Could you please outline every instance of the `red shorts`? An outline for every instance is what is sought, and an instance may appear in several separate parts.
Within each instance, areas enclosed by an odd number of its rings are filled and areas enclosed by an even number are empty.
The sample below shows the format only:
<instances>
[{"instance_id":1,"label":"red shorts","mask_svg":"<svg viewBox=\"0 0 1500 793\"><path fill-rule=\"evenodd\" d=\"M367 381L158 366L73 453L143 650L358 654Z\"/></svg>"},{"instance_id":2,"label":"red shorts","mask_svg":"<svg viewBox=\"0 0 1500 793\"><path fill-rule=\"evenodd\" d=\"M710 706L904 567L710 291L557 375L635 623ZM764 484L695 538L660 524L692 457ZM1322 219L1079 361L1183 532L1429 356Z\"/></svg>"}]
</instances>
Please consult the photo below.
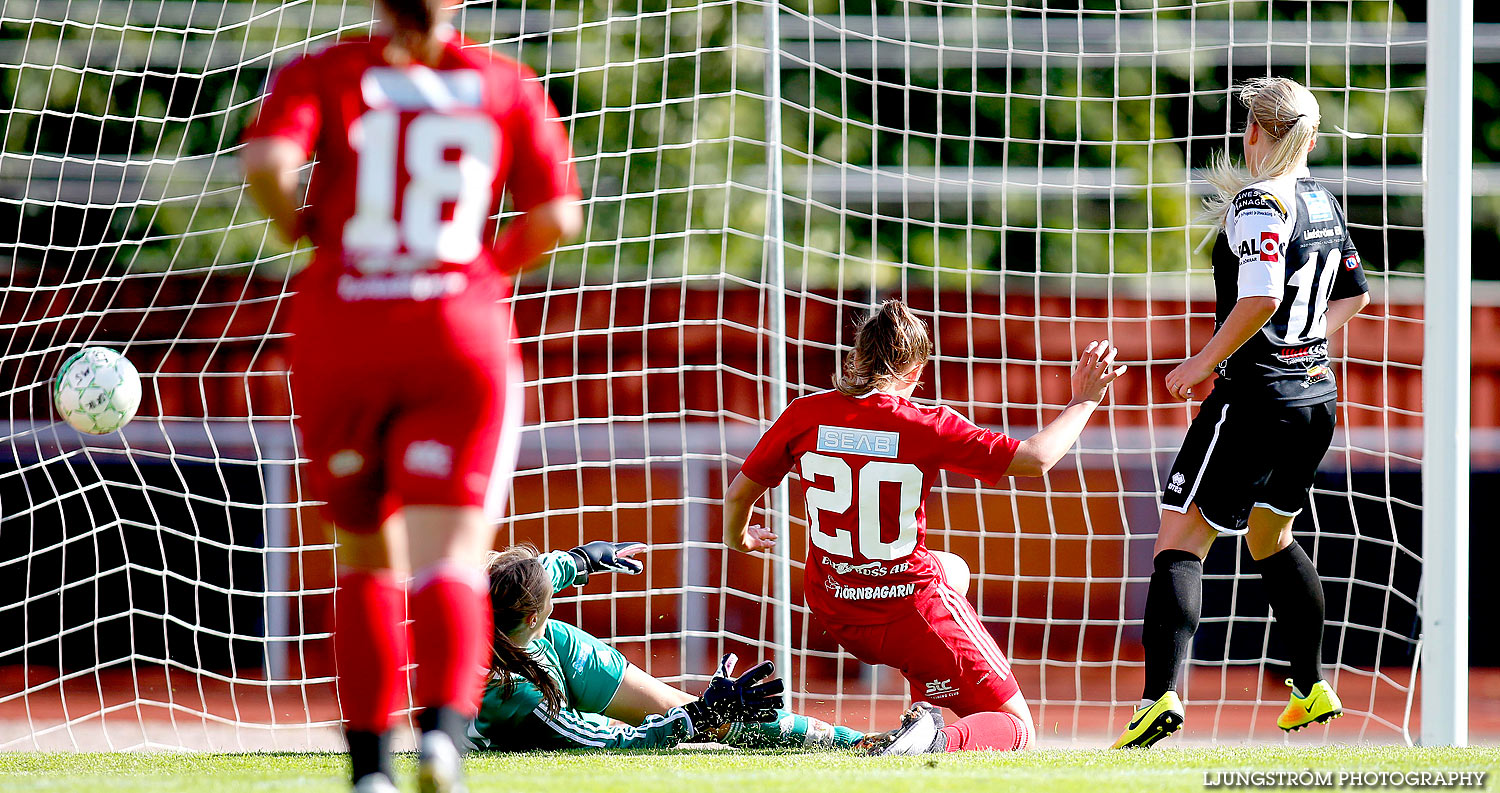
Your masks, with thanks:
<instances>
[{"instance_id":1,"label":"red shorts","mask_svg":"<svg viewBox=\"0 0 1500 793\"><path fill-rule=\"evenodd\" d=\"M1008 660L966 599L944 582L936 582L910 599L910 611L883 624L827 626L829 633L849 652L866 663L888 665L899 669L910 685L912 699L951 709L963 717L976 712L997 711L1019 691Z\"/></svg>"},{"instance_id":2,"label":"red shorts","mask_svg":"<svg viewBox=\"0 0 1500 793\"><path fill-rule=\"evenodd\" d=\"M501 515L513 470L522 407L520 365L506 344L504 353L475 358L435 351L428 357L358 361L314 351L294 358L292 384L311 493L326 502L327 515L340 529L360 533L376 532L394 508L407 505L481 507L495 519Z\"/></svg>"}]
</instances>

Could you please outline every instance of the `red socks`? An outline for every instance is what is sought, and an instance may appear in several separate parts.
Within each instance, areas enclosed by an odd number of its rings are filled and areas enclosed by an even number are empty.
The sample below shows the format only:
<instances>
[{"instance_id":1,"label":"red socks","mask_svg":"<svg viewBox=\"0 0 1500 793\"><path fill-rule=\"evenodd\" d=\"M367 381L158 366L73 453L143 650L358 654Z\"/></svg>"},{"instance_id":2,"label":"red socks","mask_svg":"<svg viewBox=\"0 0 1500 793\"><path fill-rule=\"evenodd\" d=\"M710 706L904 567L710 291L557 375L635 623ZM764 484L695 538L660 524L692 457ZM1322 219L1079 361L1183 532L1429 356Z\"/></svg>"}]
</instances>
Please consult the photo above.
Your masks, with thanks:
<instances>
[{"instance_id":1,"label":"red socks","mask_svg":"<svg viewBox=\"0 0 1500 793\"><path fill-rule=\"evenodd\" d=\"M410 598L413 661L416 665L414 687L415 703L425 708L447 707L471 716L475 711L491 653L492 614L489 605L487 580L481 570L440 563L418 572L411 585Z\"/></svg>"},{"instance_id":2,"label":"red socks","mask_svg":"<svg viewBox=\"0 0 1500 793\"><path fill-rule=\"evenodd\" d=\"M1015 751L1027 748L1031 741L1031 732L1020 718L1008 712L982 712L969 715L942 729L947 741L946 751L983 750Z\"/></svg>"},{"instance_id":3,"label":"red socks","mask_svg":"<svg viewBox=\"0 0 1500 793\"><path fill-rule=\"evenodd\" d=\"M342 570L338 581L339 587L335 596L336 622L334 645L337 666L339 699L349 730L383 734L391 726L393 712L402 706L405 692L401 668L404 662L403 591L389 572L377 573Z\"/></svg>"}]
</instances>

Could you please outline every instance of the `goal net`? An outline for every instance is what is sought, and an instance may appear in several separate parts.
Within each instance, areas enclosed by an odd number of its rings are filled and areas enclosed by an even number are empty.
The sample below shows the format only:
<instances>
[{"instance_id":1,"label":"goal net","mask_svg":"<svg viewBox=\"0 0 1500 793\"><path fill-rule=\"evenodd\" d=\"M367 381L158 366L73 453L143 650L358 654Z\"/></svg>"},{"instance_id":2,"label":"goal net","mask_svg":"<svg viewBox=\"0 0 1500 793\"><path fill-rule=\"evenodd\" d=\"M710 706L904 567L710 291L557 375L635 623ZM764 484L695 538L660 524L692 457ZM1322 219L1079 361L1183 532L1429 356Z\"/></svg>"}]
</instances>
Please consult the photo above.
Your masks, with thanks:
<instances>
[{"instance_id":1,"label":"goal net","mask_svg":"<svg viewBox=\"0 0 1500 793\"><path fill-rule=\"evenodd\" d=\"M1348 716L1299 740L1410 741L1418 649L1423 33L1393 2L1001 3L969 2L465 2L455 22L472 40L534 67L570 128L585 198L586 234L518 283L514 305L525 364L527 412L505 541L558 549L605 537L650 542L646 576L600 578L560 601L556 614L604 638L650 673L695 691L722 652L781 659L795 708L863 728L891 725L908 694L899 676L844 655L803 608L801 566L807 539L796 489L778 494L789 524L780 558L736 556L719 543L720 497L744 456L786 400L827 386L857 317L886 296L904 297L932 325L937 357L918 399L939 401L1013 436L1026 436L1068 401L1067 364L1089 339L1113 339L1132 368L1075 449L1049 477L991 488L949 475L930 500L928 546L961 554L974 571L968 596L1012 660L1045 742L1100 744L1139 697L1141 619L1157 521L1158 488L1194 409L1167 399L1161 377L1212 332L1212 290L1191 217L1205 187L1193 172L1237 137L1231 84L1271 72L1311 86L1325 118L1312 170L1344 204L1371 279L1374 304L1331 344L1342 389L1339 431L1296 530L1324 578L1329 607L1325 660ZM336 549L301 476L281 318L307 250L282 246L243 193L237 141L274 66L372 25L364 1L4 0L0 7L0 83L8 110L0 169L0 213L9 268L0 296L0 381L7 406L0 463L0 749L177 747L227 749L336 747L338 718L330 638ZM1190 740L1272 738L1287 656L1245 552L1225 541L1207 559L1204 615L1184 687ZM61 360L87 343L122 350L146 377L140 416L117 436L82 437L55 419L48 385Z\"/></svg>"}]
</instances>

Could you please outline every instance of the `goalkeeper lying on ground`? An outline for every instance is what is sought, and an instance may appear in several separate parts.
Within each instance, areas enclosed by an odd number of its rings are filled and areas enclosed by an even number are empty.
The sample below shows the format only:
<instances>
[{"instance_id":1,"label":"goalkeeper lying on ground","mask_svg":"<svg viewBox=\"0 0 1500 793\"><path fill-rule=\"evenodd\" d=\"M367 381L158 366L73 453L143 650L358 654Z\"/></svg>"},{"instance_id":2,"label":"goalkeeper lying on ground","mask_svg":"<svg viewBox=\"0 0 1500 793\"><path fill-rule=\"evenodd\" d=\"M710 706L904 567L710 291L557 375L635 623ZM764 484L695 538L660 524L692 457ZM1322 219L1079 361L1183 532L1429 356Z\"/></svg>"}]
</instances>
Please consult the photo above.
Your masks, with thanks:
<instances>
[{"instance_id":1,"label":"goalkeeper lying on ground","mask_svg":"<svg viewBox=\"0 0 1500 793\"><path fill-rule=\"evenodd\" d=\"M694 697L651 677L613 649L575 626L551 618L553 593L587 581L590 574L606 572L640 573L642 564L629 557L643 549L644 545L599 541L565 552L538 553L529 546L517 546L491 555L487 565L495 629L492 671L478 714L469 727L468 737L477 749L507 751L583 748L666 748L688 740L719 742L736 747L853 748L865 737L862 733L780 709L782 681L766 680L774 668L766 662L737 679L731 676L735 658L727 655L703 697Z\"/></svg>"}]
</instances>

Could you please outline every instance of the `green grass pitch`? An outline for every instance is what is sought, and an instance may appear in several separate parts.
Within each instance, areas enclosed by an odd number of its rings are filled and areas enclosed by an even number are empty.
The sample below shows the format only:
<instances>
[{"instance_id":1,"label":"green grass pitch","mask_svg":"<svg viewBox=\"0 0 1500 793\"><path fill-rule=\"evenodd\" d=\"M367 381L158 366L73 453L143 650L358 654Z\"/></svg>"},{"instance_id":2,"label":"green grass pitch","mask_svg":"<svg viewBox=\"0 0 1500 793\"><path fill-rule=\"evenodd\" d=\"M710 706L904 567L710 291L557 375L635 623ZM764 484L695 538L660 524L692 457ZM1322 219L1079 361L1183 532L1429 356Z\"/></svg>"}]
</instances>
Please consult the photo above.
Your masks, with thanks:
<instances>
[{"instance_id":1,"label":"green grass pitch","mask_svg":"<svg viewBox=\"0 0 1500 793\"><path fill-rule=\"evenodd\" d=\"M703 751L494 755L471 755L468 766L472 793L648 793L671 791L714 793L875 793L1009 790L1056 793L1119 793L1223 789L1205 787L1205 772L1226 770L1357 771L1474 770L1489 772L1482 790L1500 790L1500 748L1462 749L1418 749L1391 747L1319 747L1239 746L1218 748L1172 748L1127 752L1100 750L1044 750L1015 754L981 752L905 758L871 758L842 754L792 754ZM348 791L344 757L336 754L50 754L0 753L0 791L97 791L155 793L327 792ZM399 759L402 790L411 790L412 757L406 754Z\"/></svg>"}]
</instances>

